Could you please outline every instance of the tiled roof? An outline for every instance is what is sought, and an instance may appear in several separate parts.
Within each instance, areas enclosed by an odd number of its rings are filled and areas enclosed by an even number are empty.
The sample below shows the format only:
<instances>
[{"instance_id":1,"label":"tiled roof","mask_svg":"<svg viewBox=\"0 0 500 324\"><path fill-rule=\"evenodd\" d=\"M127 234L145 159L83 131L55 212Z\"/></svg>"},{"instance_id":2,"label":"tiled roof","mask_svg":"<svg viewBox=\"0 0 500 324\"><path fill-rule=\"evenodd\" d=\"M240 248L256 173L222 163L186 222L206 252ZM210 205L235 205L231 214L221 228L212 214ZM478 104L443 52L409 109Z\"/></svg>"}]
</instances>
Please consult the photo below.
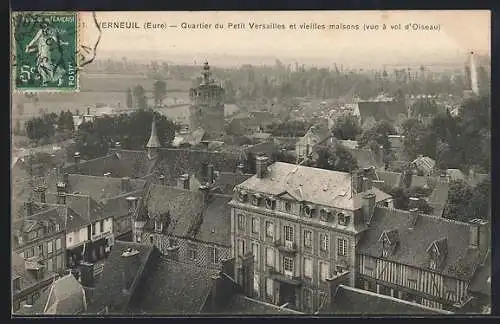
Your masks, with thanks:
<instances>
[{"instance_id":1,"label":"tiled roof","mask_svg":"<svg viewBox=\"0 0 500 324\"><path fill-rule=\"evenodd\" d=\"M230 237L230 210L227 206L227 204L232 198L232 196L213 195L206 210L199 230L196 236L196 239L204 242L214 243L226 246L231 246Z\"/></svg>"},{"instance_id":2,"label":"tiled roof","mask_svg":"<svg viewBox=\"0 0 500 324\"><path fill-rule=\"evenodd\" d=\"M219 272L194 266L190 264L183 263L161 258L142 284L134 303L131 307L129 313L139 313L155 315L192 315L199 314L202 310L210 293L213 282L211 276Z\"/></svg>"},{"instance_id":3,"label":"tiled roof","mask_svg":"<svg viewBox=\"0 0 500 324\"><path fill-rule=\"evenodd\" d=\"M84 289L72 274L69 274L58 279L46 290L45 290L37 300L31 309L29 309L30 314L59 315L73 315L78 314L86 310L87 302Z\"/></svg>"},{"instance_id":4,"label":"tiled roof","mask_svg":"<svg viewBox=\"0 0 500 324\"><path fill-rule=\"evenodd\" d=\"M96 201L91 197L87 195L73 194L66 194L66 206L70 208L86 221L93 222L110 217L104 213L103 210L104 204ZM49 192L46 195L47 203L52 204L57 204L57 194Z\"/></svg>"},{"instance_id":5,"label":"tiled roof","mask_svg":"<svg viewBox=\"0 0 500 324\"><path fill-rule=\"evenodd\" d=\"M399 115L407 116L408 112L407 108L404 102L400 101L359 101L358 104L360 115L363 121L367 119L367 118L372 117L377 121L385 120L392 123L396 121Z\"/></svg>"},{"instance_id":6,"label":"tiled roof","mask_svg":"<svg viewBox=\"0 0 500 324\"><path fill-rule=\"evenodd\" d=\"M124 281L123 273L125 268L136 280L140 280L142 273L146 267L154 247L148 245L129 242L116 241L109 254L105 262L101 278L98 282L92 296L92 300L88 306L88 312L94 314L101 311L107 306L110 314L124 314L130 301L130 296L134 293L123 293ZM121 253L130 248L139 252L137 255L129 257L123 257ZM131 262L130 258L135 258L135 262ZM183 282L177 276L175 280Z\"/></svg>"},{"instance_id":7,"label":"tiled roof","mask_svg":"<svg viewBox=\"0 0 500 324\"><path fill-rule=\"evenodd\" d=\"M341 172L303 166L279 162L274 162L268 169L267 175L261 179L256 176L250 178L236 188L264 193L271 195L279 195L286 192L299 201L305 201L321 205L334 207L351 210L355 210L361 208L361 200L362 194L352 196L351 177L350 173ZM374 187L371 192L375 193L377 202L390 198L391 196Z\"/></svg>"},{"instance_id":8,"label":"tiled roof","mask_svg":"<svg viewBox=\"0 0 500 324\"><path fill-rule=\"evenodd\" d=\"M118 158L118 156L114 154L111 150L108 155L94 159L86 161L82 161L77 165L73 163L65 167L63 170L64 173L75 174L81 174L97 176L103 176L105 173L110 172L112 177L118 177L133 176L124 166Z\"/></svg>"},{"instance_id":9,"label":"tiled roof","mask_svg":"<svg viewBox=\"0 0 500 324\"><path fill-rule=\"evenodd\" d=\"M215 180L215 186L218 192L225 194L231 195L235 186L243 182L253 176L252 174L244 174L229 172L220 172L218 176Z\"/></svg>"},{"instance_id":10,"label":"tiled roof","mask_svg":"<svg viewBox=\"0 0 500 324\"><path fill-rule=\"evenodd\" d=\"M236 315L294 315L303 314L303 313L286 308L281 308L277 306L250 298L245 296L241 294L236 294L232 299L229 305L227 306L226 311L227 314Z\"/></svg>"},{"instance_id":11,"label":"tiled roof","mask_svg":"<svg viewBox=\"0 0 500 324\"><path fill-rule=\"evenodd\" d=\"M41 206L37 209L40 210L28 217L20 218L16 220L12 223L12 228L14 236L15 236L22 232L26 233L38 228L42 226L46 223L58 224L61 226L65 226L65 220L61 215L58 206ZM38 206L35 203L34 206Z\"/></svg>"},{"instance_id":12,"label":"tiled roof","mask_svg":"<svg viewBox=\"0 0 500 324\"><path fill-rule=\"evenodd\" d=\"M387 229L394 229L398 231L399 243L394 253L386 258L391 261L419 268L427 268L429 254L427 252L428 247L434 242L446 238L448 248L447 255L440 270L442 274L466 280L470 279L473 274L481 256L485 251L469 248L468 242L469 232L469 224L431 216L420 214L414 228L410 230L410 213L406 211L380 207L376 207L370 226L359 244L359 253L381 258L382 253L381 246L378 242L379 237Z\"/></svg>"},{"instance_id":13,"label":"tiled roof","mask_svg":"<svg viewBox=\"0 0 500 324\"><path fill-rule=\"evenodd\" d=\"M340 285L336 291L331 304L327 306L324 310L320 311L322 314L343 315L404 315L445 314L452 314L451 312L439 310L414 303L356 288Z\"/></svg>"}]
</instances>

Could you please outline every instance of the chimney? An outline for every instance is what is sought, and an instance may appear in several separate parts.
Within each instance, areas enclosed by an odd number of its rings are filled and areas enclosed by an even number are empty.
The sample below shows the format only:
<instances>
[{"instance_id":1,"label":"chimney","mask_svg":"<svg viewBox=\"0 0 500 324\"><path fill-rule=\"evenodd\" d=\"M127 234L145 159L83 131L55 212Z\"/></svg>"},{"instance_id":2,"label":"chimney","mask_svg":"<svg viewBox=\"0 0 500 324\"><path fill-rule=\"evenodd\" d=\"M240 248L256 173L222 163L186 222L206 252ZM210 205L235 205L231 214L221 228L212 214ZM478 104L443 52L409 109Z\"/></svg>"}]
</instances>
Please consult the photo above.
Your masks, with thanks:
<instances>
[{"instance_id":1,"label":"chimney","mask_svg":"<svg viewBox=\"0 0 500 324\"><path fill-rule=\"evenodd\" d=\"M221 283L222 277L218 274L211 276L212 283L211 296L211 311L214 312L218 310L220 297L219 287Z\"/></svg>"},{"instance_id":2,"label":"chimney","mask_svg":"<svg viewBox=\"0 0 500 324\"><path fill-rule=\"evenodd\" d=\"M414 229L418 221L419 217L419 209L417 208L412 208L409 210L410 216L409 222L410 221L409 225L409 229L412 230Z\"/></svg>"},{"instance_id":3,"label":"chimney","mask_svg":"<svg viewBox=\"0 0 500 324\"><path fill-rule=\"evenodd\" d=\"M25 213L26 217L33 215L34 207L34 202L32 201L26 201L25 204L24 209L25 207Z\"/></svg>"},{"instance_id":4,"label":"chimney","mask_svg":"<svg viewBox=\"0 0 500 324\"><path fill-rule=\"evenodd\" d=\"M158 178L159 182L161 185L165 185L165 177L162 173Z\"/></svg>"},{"instance_id":5,"label":"chimney","mask_svg":"<svg viewBox=\"0 0 500 324\"><path fill-rule=\"evenodd\" d=\"M90 115L90 107L88 107L87 110L87 115Z\"/></svg>"},{"instance_id":6,"label":"chimney","mask_svg":"<svg viewBox=\"0 0 500 324\"><path fill-rule=\"evenodd\" d=\"M212 184L214 181L215 180L214 175L214 168L213 164L208 164L207 167L207 182L210 184Z\"/></svg>"},{"instance_id":7,"label":"chimney","mask_svg":"<svg viewBox=\"0 0 500 324\"><path fill-rule=\"evenodd\" d=\"M209 199L210 190L208 186L204 185L200 185L199 189L202 194L204 203L207 203Z\"/></svg>"},{"instance_id":8,"label":"chimney","mask_svg":"<svg viewBox=\"0 0 500 324\"><path fill-rule=\"evenodd\" d=\"M333 276L330 278L325 279L328 283L330 294L330 303L334 303L334 298L336 294L337 289L339 285L348 285L350 277L350 272L346 270L342 270L344 271L337 273Z\"/></svg>"},{"instance_id":9,"label":"chimney","mask_svg":"<svg viewBox=\"0 0 500 324\"><path fill-rule=\"evenodd\" d=\"M374 193L368 192L363 197L362 210L364 221L368 224L373 214L376 202L376 196Z\"/></svg>"},{"instance_id":10,"label":"chimney","mask_svg":"<svg viewBox=\"0 0 500 324\"><path fill-rule=\"evenodd\" d=\"M187 174L183 174L179 177L178 182L178 186L179 188L188 190L190 189L189 182L189 175Z\"/></svg>"},{"instance_id":11,"label":"chimney","mask_svg":"<svg viewBox=\"0 0 500 324\"><path fill-rule=\"evenodd\" d=\"M237 169L237 173L240 174L244 174L244 165L245 164L242 163L238 164Z\"/></svg>"},{"instance_id":12,"label":"chimney","mask_svg":"<svg viewBox=\"0 0 500 324\"><path fill-rule=\"evenodd\" d=\"M66 204L66 190L67 186L65 182L58 182L56 186L57 186L57 204Z\"/></svg>"},{"instance_id":13,"label":"chimney","mask_svg":"<svg viewBox=\"0 0 500 324\"><path fill-rule=\"evenodd\" d=\"M120 256L125 259L122 266L122 275L123 293L130 293L135 277L136 272L139 270L139 251L131 248L126 248Z\"/></svg>"},{"instance_id":14,"label":"chimney","mask_svg":"<svg viewBox=\"0 0 500 324\"><path fill-rule=\"evenodd\" d=\"M122 193L126 193L131 191L131 187L130 178L128 177L122 177L121 182L121 189Z\"/></svg>"},{"instance_id":15,"label":"chimney","mask_svg":"<svg viewBox=\"0 0 500 324\"><path fill-rule=\"evenodd\" d=\"M117 149L121 149L122 145L121 147L121 142L117 141L116 143L115 141L115 148Z\"/></svg>"},{"instance_id":16,"label":"chimney","mask_svg":"<svg viewBox=\"0 0 500 324\"><path fill-rule=\"evenodd\" d=\"M130 196L126 198L128 206L129 213L134 213L135 210L137 206L137 197L131 196Z\"/></svg>"},{"instance_id":17,"label":"chimney","mask_svg":"<svg viewBox=\"0 0 500 324\"><path fill-rule=\"evenodd\" d=\"M362 180L362 192L366 192L372 189L372 182L371 178L367 177L363 177Z\"/></svg>"},{"instance_id":18,"label":"chimney","mask_svg":"<svg viewBox=\"0 0 500 324\"><path fill-rule=\"evenodd\" d=\"M79 164L80 160L81 159L80 154L79 152L75 152L74 154L74 158L75 164Z\"/></svg>"},{"instance_id":19,"label":"chimney","mask_svg":"<svg viewBox=\"0 0 500 324\"><path fill-rule=\"evenodd\" d=\"M268 157L264 156L257 156L256 159L256 170L257 178L261 179L266 177L267 173L267 169Z\"/></svg>"},{"instance_id":20,"label":"chimney","mask_svg":"<svg viewBox=\"0 0 500 324\"><path fill-rule=\"evenodd\" d=\"M488 225L488 223L486 220L478 219L473 219L469 221L469 248L481 248L489 245Z\"/></svg>"}]
</instances>

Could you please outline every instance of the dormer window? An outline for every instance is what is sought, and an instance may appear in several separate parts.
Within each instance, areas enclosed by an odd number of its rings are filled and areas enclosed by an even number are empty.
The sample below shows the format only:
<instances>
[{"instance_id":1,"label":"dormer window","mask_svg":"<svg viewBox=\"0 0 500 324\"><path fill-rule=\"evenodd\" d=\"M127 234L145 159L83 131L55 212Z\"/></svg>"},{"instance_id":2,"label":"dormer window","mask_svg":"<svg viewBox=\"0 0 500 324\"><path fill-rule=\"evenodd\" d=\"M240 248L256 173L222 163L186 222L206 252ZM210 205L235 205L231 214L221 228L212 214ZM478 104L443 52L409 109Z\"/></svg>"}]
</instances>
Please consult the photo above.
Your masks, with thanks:
<instances>
[{"instance_id":1,"label":"dormer window","mask_svg":"<svg viewBox=\"0 0 500 324\"><path fill-rule=\"evenodd\" d=\"M292 206L291 202L287 202L289 201L285 202L285 209L288 213L289 211L290 213Z\"/></svg>"},{"instance_id":2,"label":"dormer window","mask_svg":"<svg viewBox=\"0 0 500 324\"><path fill-rule=\"evenodd\" d=\"M304 212L307 217L313 217L313 216L315 212L315 210L313 206L309 205L305 205L304 208Z\"/></svg>"},{"instance_id":3,"label":"dormer window","mask_svg":"<svg viewBox=\"0 0 500 324\"><path fill-rule=\"evenodd\" d=\"M380 241L382 245L382 257L386 258L393 254L399 241L398 231L395 229L391 230L387 230L382 233L379 239L379 243Z\"/></svg>"},{"instance_id":4,"label":"dormer window","mask_svg":"<svg viewBox=\"0 0 500 324\"><path fill-rule=\"evenodd\" d=\"M439 268L446 257L447 253L447 242L446 238L442 238L442 239L434 241L429 247L427 250L429 256L428 263L429 269L433 270L437 270Z\"/></svg>"},{"instance_id":5,"label":"dormer window","mask_svg":"<svg viewBox=\"0 0 500 324\"><path fill-rule=\"evenodd\" d=\"M257 206L259 206L260 200L260 195L256 194L252 196L252 205Z\"/></svg>"},{"instance_id":6,"label":"dormer window","mask_svg":"<svg viewBox=\"0 0 500 324\"><path fill-rule=\"evenodd\" d=\"M240 202L246 202L248 197L247 193L243 191L240 191L238 194L238 198Z\"/></svg>"},{"instance_id":7,"label":"dormer window","mask_svg":"<svg viewBox=\"0 0 500 324\"><path fill-rule=\"evenodd\" d=\"M321 209L320 212L320 221L327 222L332 219L332 212L331 212L326 209Z\"/></svg>"},{"instance_id":8,"label":"dormer window","mask_svg":"<svg viewBox=\"0 0 500 324\"><path fill-rule=\"evenodd\" d=\"M276 203L275 199L271 198L267 198L266 201L266 207L269 209L274 209L275 207L275 201Z\"/></svg>"},{"instance_id":9,"label":"dormer window","mask_svg":"<svg viewBox=\"0 0 500 324\"><path fill-rule=\"evenodd\" d=\"M344 213L339 213L337 214L338 220L338 224L343 226L347 226L349 224L350 220L350 216L346 215L342 214Z\"/></svg>"}]
</instances>

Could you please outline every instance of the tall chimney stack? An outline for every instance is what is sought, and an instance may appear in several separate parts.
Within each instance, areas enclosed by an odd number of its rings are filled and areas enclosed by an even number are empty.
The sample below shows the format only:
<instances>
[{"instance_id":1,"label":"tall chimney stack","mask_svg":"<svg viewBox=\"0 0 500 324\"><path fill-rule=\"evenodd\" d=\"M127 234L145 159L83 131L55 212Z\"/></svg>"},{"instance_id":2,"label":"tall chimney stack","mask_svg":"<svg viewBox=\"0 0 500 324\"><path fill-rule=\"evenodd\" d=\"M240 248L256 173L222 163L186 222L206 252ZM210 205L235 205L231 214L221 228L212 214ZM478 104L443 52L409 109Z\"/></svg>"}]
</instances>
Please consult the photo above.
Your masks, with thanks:
<instances>
[{"instance_id":1,"label":"tall chimney stack","mask_svg":"<svg viewBox=\"0 0 500 324\"><path fill-rule=\"evenodd\" d=\"M79 164L80 160L81 159L80 154L79 152L75 152L74 154L74 158L75 164Z\"/></svg>"},{"instance_id":2,"label":"tall chimney stack","mask_svg":"<svg viewBox=\"0 0 500 324\"><path fill-rule=\"evenodd\" d=\"M267 173L268 156L257 156L256 159L256 172L257 178L261 179L266 177Z\"/></svg>"},{"instance_id":3,"label":"tall chimney stack","mask_svg":"<svg viewBox=\"0 0 500 324\"><path fill-rule=\"evenodd\" d=\"M66 190L67 186L65 182L58 182L56 186L57 186L57 204L66 204Z\"/></svg>"},{"instance_id":4,"label":"tall chimney stack","mask_svg":"<svg viewBox=\"0 0 500 324\"><path fill-rule=\"evenodd\" d=\"M208 203L210 192L210 188L208 186L204 185L200 185L199 189L202 194L204 203Z\"/></svg>"},{"instance_id":5,"label":"tall chimney stack","mask_svg":"<svg viewBox=\"0 0 500 324\"><path fill-rule=\"evenodd\" d=\"M128 206L129 213L132 214L133 214L137 206L137 197L131 196L130 196L126 198Z\"/></svg>"},{"instance_id":6,"label":"tall chimney stack","mask_svg":"<svg viewBox=\"0 0 500 324\"><path fill-rule=\"evenodd\" d=\"M162 173L158 178L159 182L161 185L165 185L165 177Z\"/></svg>"},{"instance_id":7,"label":"tall chimney stack","mask_svg":"<svg viewBox=\"0 0 500 324\"><path fill-rule=\"evenodd\" d=\"M213 164L208 164L207 167L207 180L209 184L211 184L213 183L215 179L214 178L214 168Z\"/></svg>"}]
</instances>

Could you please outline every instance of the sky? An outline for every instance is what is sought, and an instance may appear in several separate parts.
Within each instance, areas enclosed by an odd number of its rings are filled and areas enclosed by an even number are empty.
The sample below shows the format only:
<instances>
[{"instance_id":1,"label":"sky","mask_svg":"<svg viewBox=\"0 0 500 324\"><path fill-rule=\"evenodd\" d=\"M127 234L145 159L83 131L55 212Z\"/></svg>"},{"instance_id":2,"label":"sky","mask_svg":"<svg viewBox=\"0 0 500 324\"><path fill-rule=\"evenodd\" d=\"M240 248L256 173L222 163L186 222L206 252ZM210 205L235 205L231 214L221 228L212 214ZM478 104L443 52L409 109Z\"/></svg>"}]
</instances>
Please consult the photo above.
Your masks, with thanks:
<instances>
[{"instance_id":1,"label":"sky","mask_svg":"<svg viewBox=\"0 0 500 324\"><path fill-rule=\"evenodd\" d=\"M96 12L97 22L136 22L142 29L115 29L103 28L98 50L101 55L132 56L142 57L159 55L168 60L169 56L182 57L188 60L202 60L211 55L225 56L271 56L279 58L319 58L354 64L372 62L401 63L405 61L430 60L442 61L457 58L472 50L490 55L490 12L486 10L474 10L460 11L339 11L215 12ZM85 25L81 31L81 41L89 43L95 42L97 31L90 12L81 13L81 20ZM360 26L360 31L346 30L300 30L298 25L303 24L347 24ZM284 24L287 30L252 30L248 27L250 22ZM404 26L409 23L439 26L437 31L405 30ZM213 24L211 29L188 30L179 27L183 22L191 24L204 23ZM148 21L154 23L164 23L168 25L177 25L177 28L155 29L143 29L144 23ZM226 26L230 23L244 23L247 29L231 29ZM380 26L378 31L363 31L363 24ZM401 24L401 31L391 30L390 25ZM224 29L213 28L216 22L224 25ZM287 27L295 22L297 30L292 30ZM387 26L387 30L382 30L382 24Z\"/></svg>"}]
</instances>

